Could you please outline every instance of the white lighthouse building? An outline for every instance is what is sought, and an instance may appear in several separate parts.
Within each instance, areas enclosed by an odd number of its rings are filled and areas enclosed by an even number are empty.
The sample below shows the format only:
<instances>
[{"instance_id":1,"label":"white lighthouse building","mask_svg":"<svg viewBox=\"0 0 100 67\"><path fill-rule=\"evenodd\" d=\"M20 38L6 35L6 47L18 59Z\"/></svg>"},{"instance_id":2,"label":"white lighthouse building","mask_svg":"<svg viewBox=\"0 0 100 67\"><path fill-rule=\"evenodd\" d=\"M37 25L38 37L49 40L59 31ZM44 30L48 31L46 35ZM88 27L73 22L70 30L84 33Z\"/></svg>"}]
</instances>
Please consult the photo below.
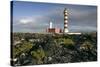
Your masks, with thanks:
<instances>
[{"instance_id":1,"label":"white lighthouse building","mask_svg":"<svg viewBox=\"0 0 100 67\"><path fill-rule=\"evenodd\" d=\"M59 28L57 28L53 27L53 25L52 21L50 21L49 25L49 29L48 27L46 31L49 33L62 33L62 30Z\"/></svg>"},{"instance_id":2,"label":"white lighthouse building","mask_svg":"<svg viewBox=\"0 0 100 67\"><path fill-rule=\"evenodd\" d=\"M53 28L53 24L50 20L49 28L52 29Z\"/></svg>"},{"instance_id":3,"label":"white lighthouse building","mask_svg":"<svg viewBox=\"0 0 100 67\"><path fill-rule=\"evenodd\" d=\"M64 31L62 32L67 33L69 32L68 27L68 12L66 8L64 10Z\"/></svg>"}]
</instances>

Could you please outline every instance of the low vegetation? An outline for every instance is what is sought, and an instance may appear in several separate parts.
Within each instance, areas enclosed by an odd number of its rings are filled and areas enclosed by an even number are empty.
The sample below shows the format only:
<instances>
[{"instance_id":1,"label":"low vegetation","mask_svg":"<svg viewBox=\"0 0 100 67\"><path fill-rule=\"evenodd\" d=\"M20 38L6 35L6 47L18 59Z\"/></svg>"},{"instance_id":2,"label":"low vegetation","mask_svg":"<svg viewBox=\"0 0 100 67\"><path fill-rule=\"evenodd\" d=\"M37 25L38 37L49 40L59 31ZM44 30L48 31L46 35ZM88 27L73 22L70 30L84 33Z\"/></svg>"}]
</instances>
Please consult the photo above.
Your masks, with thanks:
<instances>
[{"instance_id":1,"label":"low vegetation","mask_svg":"<svg viewBox=\"0 0 100 67\"><path fill-rule=\"evenodd\" d=\"M13 41L14 43L11 45L13 45L12 49L13 49L12 53L13 55L13 59L17 59L16 61L12 61L14 62L13 65L29 65L44 64L48 64L63 63L67 63L80 62L97 61L97 34L95 33L91 33L79 35L69 35L65 34L67 35L59 34L45 34L29 33L13 33ZM19 41L21 42L17 43L14 45L15 42L16 42Z\"/></svg>"}]
</instances>

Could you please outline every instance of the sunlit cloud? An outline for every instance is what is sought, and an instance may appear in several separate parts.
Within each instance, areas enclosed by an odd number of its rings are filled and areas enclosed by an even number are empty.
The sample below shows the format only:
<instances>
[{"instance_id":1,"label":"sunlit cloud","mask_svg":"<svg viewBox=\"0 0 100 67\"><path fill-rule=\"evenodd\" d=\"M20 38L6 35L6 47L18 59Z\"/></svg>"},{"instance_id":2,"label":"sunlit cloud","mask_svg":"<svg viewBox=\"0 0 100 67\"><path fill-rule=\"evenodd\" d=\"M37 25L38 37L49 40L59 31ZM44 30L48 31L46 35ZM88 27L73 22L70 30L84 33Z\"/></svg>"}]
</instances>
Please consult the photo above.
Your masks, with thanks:
<instances>
[{"instance_id":1,"label":"sunlit cloud","mask_svg":"<svg viewBox=\"0 0 100 67\"><path fill-rule=\"evenodd\" d=\"M31 19L21 19L18 21L22 24L26 24L31 23L34 21Z\"/></svg>"}]
</instances>

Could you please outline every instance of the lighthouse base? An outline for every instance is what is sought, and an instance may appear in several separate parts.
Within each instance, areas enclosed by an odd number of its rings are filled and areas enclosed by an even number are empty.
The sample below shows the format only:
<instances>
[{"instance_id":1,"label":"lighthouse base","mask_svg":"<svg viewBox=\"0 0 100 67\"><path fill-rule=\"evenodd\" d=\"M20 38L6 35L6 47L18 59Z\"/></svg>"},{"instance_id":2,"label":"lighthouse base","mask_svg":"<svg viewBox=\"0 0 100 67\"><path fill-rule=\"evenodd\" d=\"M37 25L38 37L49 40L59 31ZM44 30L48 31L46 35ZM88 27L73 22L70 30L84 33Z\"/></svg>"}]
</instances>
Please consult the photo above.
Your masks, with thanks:
<instances>
[{"instance_id":1,"label":"lighthouse base","mask_svg":"<svg viewBox=\"0 0 100 67\"><path fill-rule=\"evenodd\" d=\"M64 29L64 33L68 33L70 31L68 29Z\"/></svg>"}]
</instances>

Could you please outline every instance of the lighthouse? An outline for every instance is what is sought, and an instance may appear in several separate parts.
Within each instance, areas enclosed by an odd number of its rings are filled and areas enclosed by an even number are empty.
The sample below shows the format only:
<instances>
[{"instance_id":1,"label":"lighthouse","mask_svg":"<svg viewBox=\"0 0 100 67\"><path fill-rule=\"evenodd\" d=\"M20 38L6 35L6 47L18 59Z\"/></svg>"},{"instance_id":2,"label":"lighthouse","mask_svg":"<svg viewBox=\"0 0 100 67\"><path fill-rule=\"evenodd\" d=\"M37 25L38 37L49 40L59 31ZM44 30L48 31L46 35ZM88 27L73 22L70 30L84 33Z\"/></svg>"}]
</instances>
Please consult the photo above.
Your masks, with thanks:
<instances>
[{"instance_id":1,"label":"lighthouse","mask_svg":"<svg viewBox=\"0 0 100 67\"><path fill-rule=\"evenodd\" d=\"M66 8L64 10L64 31L62 32L66 33L70 32L68 30L68 12Z\"/></svg>"},{"instance_id":2,"label":"lighthouse","mask_svg":"<svg viewBox=\"0 0 100 67\"><path fill-rule=\"evenodd\" d=\"M51 20L49 23L49 27L46 31L49 33L61 33L63 31L59 28L57 28L53 27L53 22Z\"/></svg>"},{"instance_id":3,"label":"lighthouse","mask_svg":"<svg viewBox=\"0 0 100 67\"><path fill-rule=\"evenodd\" d=\"M53 24L50 20L49 28L52 29L53 28Z\"/></svg>"}]
</instances>

